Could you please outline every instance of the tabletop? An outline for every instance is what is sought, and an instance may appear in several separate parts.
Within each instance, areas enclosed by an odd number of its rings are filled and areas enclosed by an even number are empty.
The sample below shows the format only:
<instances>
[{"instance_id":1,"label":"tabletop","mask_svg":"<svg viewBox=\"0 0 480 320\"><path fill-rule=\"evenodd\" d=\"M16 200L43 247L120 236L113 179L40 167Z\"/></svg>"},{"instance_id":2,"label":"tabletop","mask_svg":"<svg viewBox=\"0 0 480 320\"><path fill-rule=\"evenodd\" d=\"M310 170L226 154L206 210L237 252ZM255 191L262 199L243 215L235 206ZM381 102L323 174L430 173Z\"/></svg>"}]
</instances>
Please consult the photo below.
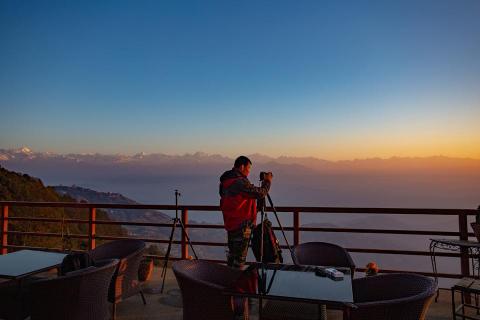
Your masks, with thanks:
<instances>
[{"instance_id":1,"label":"tabletop","mask_svg":"<svg viewBox=\"0 0 480 320\"><path fill-rule=\"evenodd\" d=\"M309 302L323 304L330 304L348 306L353 306L352 277L348 268L336 268L344 274L343 279L334 279L328 276L324 273L325 267L271 264L262 269L260 264L254 264L245 270L237 281L230 287L226 289L224 293L237 296L256 297L262 297L268 299Z\"/></svg>"},{"instance_id":2,"label":"tabletop","mask_svg":"<svg viewBox=\"0 0 480 320\"><path fill-rule=\"evenodd\" d=\"M4 255L0 255L0 278L18 279L42 272L47 271L60 265L66 254L60 253L42 251L26 250L22 250Z\"/></svg>"}]
</instances>

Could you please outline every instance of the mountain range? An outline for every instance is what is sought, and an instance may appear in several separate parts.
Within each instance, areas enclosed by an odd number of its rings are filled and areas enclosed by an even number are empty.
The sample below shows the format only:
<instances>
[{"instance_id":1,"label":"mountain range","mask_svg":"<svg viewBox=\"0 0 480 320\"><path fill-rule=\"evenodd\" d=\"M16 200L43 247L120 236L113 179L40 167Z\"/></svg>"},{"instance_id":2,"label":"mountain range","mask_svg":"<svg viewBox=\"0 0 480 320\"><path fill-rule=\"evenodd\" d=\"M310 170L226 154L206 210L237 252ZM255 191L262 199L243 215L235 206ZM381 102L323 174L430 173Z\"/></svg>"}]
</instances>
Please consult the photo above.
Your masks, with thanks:
<instances>
[{"instance_id":1,"label":"mountain range","mask_svg":"<svg viewBox=\"0 0 480 320\"><path fill-rule=\"evenodd\" d=\"M480 160L442 157L371 159L344 161L330 161L307 157L272 157L256 154L248 156L254 161L250 180L256 183L259 171L274 171L271 195L277 206L351 206L386 207L476 208L480 202ZM36 152L25 147L18 149L0 149L0 164L9 169L27 173L39 177L49 185L70 185L122 194L141 203L174 204L174 189L182 191L181 203L207 205L218 204L218 177L232 166L234 159L218 155L211 155L200 152L182 155L149 154L141 153L132 155L76 154L59 154L44 152ZM221 215L201 213L195 220L220 221Z\"/></svg>"},{"instance_id":2,"label":"mountain range","mask_svg":"<svg viewBox=\"0 0 480 320\"><path fill-rule=\"evenodd\" d=\"M323 173L352 173L359 172L364 173L368 171L381 172L385 171L399 173L415 171L423 171L443 173L447 170L455 170L459 174L475 172L480 174L480 159L446 157L442 156L420 157L407 157L375 158L333 161L320 159L313 157L293 157L285 156L275 157L259 154L247 155L255 164L270 165L292 165L300 169L301 167ZM229 166L233 164L233 158L215 154L208 154L203 152L189 153L182 155L169 155L161 153L148 154L143 152L132 155L91 153L69 154L60 154L49 152L35 152L26 147L15 149L0 149L0 161L12 163L33 161L39 163L44 161L68 164L101 165L105 164L110 165L120 165L153 166L166 169L170 166L180 167L185 166L190 169L195 169L195 165L210 166L225 165Z\"/></svg>"}]
</instances>

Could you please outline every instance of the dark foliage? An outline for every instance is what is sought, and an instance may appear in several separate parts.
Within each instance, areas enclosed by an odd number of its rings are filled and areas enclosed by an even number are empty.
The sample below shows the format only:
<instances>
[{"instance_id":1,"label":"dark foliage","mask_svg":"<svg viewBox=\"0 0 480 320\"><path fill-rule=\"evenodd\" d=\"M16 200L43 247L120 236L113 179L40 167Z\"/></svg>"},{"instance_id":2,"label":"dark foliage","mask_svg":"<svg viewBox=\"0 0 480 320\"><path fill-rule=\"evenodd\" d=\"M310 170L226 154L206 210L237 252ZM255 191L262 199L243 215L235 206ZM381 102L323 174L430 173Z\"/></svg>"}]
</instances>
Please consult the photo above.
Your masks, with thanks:
<instances>
[{"instance_id":1,"label":"dark foliage","mask_svg":"<svg viewBox=\"0 0 480 320\"><path fill-rule=\"evenodd\" d=\"M50 236L18 235L9 235L8 241L10 245L15 245L48 248L79 249L86 249L87 243L86 239L78 239L71 236L74 235L86 235L88 231L88 224L82 223L69 223L26 221L10 221L8 227L10 231L35 232L52 233L62 235L62 237ZM0 200L7 201L27 201L50 202L76 202L72 197L57 194L53 188L44 186L40 179L24 174L8 171L0 166ZM88 209L62 208L44 208L14 207L9 207L9 217L16 217L55 218L62 219L88 219ZM124 236L128 234L121 226L100 224L96 228L96 235L113 235ZM97 209L96 220L110 220L106 212Z\"/></svg>"}]
</instances>

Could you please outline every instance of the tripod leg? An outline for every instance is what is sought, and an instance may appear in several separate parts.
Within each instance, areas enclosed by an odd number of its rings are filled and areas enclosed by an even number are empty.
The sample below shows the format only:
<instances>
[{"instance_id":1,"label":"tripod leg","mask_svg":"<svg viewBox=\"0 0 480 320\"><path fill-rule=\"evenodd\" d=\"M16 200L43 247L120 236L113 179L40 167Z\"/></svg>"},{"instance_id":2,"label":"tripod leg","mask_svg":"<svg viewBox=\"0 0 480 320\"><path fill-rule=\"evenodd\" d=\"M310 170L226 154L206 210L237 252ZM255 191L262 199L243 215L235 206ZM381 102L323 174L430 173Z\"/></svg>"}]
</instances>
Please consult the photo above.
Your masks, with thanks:
<instances>
[{"instance_id":1,"label":"tripod leg","mask_svg":"<svg viewBox=\"0 0 480 320\"><path fill-rule=\"evenodd\" d=\"M262 271L264 267L263 260L264 262L263 256L264 258L264 230L265 214L265 210L264 205L261 209L261 231L260 250L260 262L262 266Z\"/></svg>"},{"instance_id":2,"label":"tripod leg","mask_svg":"<svg viewBox=\"0 0 480 320\"><path fill-rule=\"evenodd\" d=\"M174 219L170 236L169 240L169 244L167 248L165 259L161 275L162 279L161 293L163 293L165 282L167 270L168 263L171 250L172 242L173 242L173 238L177 223L177 221L178 220Z\"/></svg>"},{"instance_id":3,"label":"tripod leg","mask_svg":"<svg viewBox=\"0 0 480 320\"><path fill-rule=\"evenodd\" d=\"M193 247L190 239L183 223L181 220L179 220L180 226L182 230L186 237L188 243L193 253L196 260L198 260L198 257Z\"/></svg>"},{"instance_id":4,"label":"tripod leg","mask_svg":"<svg viewBox=\"0 0 480 320\"><path fill-rule=\"evenodd\" d=\"M289 243L285 233L282 225L278 216L277 211L269 194L267 192L267 197L270 205L273 211L284 238L287 246L291 254L292 260L294 263L295 265L297 260L294 252L292 248Z\"/></svg>"}]
</instances>

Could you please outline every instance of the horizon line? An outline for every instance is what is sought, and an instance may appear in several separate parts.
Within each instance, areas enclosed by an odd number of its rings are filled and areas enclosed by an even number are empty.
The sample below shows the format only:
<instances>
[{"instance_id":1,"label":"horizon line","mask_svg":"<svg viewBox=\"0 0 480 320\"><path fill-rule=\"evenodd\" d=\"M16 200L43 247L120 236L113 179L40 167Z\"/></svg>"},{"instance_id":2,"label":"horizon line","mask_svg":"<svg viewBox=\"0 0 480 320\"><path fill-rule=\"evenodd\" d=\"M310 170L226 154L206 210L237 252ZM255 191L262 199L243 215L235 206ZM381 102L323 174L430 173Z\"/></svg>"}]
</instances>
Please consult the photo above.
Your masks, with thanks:
<instances>
[{"instance_id":1,"label":"horizon line","mask_svg":"<svg viewBox=\"0 0 480 320\"><path fill-rule=\"evenodd\" d=\"M24 145L20 147L9 147L11 148L0 147L0 150L8 151L10 152L15 151L18 153L22 151L26 154L30 153L33 154L69 155L76 155L87 156L91 155L110 156L123 156L132 157L140 155L146 156L157 155L161 155L175 157L194 156L192 155L202 154L208 157L215 156L226 158L233 161L237 156L233 156L216 153L210 153L202 151L179 153L147 152L125 153L80 152L57 152L37 150L32 150L32 148ZM252 153L247 153L237 155L245 155L248 157L263 157L270 158L273 160L277 160L281 158L289 158L304 159L308 158L316 160L332 162L360 161L365 160L381 160L404 159L418 159L441 158L460 160L470 160L479 161L480 158L467 157L463 156L454 156L442 154L435 154L423 156L405 156L393 155L385 157L378 156L374 156L362 158L357 157L348 159L337 159L337 160L322 158L313 155L301 156L284 155L274 156L257 152Z\"/></svg>"}]
</instances>

